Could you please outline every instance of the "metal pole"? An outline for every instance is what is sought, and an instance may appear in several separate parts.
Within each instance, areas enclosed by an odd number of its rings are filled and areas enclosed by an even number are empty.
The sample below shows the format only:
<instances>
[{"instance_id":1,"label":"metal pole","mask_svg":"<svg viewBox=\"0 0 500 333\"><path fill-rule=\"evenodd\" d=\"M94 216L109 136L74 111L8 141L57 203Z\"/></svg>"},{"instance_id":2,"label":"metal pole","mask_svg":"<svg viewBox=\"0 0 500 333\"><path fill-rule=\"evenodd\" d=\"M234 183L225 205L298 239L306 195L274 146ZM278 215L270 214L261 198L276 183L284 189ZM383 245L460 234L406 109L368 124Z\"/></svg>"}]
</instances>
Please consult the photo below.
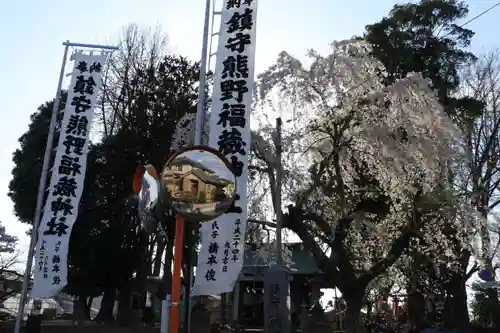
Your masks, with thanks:
<instances>
[{"instance_id":1,"label":"metal pole","mask_svg":"<svg viewBox=\"0 0 500 333\"><path fill-rule=\"evenodd\" d=\"M203 131L203 126L205 111L204 103L205 99L205 95L206 81L205 77L206 73L207 55L207 51L209 31L210 11L210 0L206 0L205 13L205 19L203 35L202 48L202 52L200 64L199 83L199 96L198 100L196 117L195 130L195 136L194 145L201 145L201 139Z\"/></svg>"},{"instance_id":2,"label":"metal pole","mask_svg":"<svg viewBox=\"0 0 500 333\"><path fill-rule=\"evenodd\" d=\"M277 243L276 247L277 263L276 261L277 266L282 266L282 257L281 253L282 249L282 238L281 234L282 228L282 223L281 204L282 198L281 194L282 186L282 163L281 159L282 151L281 138L282 122L281 118L277 118L276 121L276 143L275 141L277 162L276 169L276 198L275 202L276 226L276 239Z\"/></svg>"},{"instance_id":3,"label":"metal pole","mask_svg":"<svg viewBox=\"0 0 500 333\"><path fill-rule=\"evenodd\" d=\"M69 47L69 40L63 45L65 45L63 57L55 99L53 107L46 146L43 163L40 179L36 206L34 216L33 227L30 242L26 266L24 275L20 300L15 326L14 333L19 333L24 314L25 302L27 298L28 288L36 243L41 217L42 207L46 185L47 177L49 170L49 165L51 157L53 142L60 103L62 86Z\"/></svg>"},{"instance_id":4,"label":"metal pole","mask_svg":"<svg viewBox=\"0 0 500 333\"><path fill-rule=\"evenodd\" d=\"M215 12L214 11L212 16L211 25L209 35L211 36L210 41L207 57L208 57L207 61L208 63L207 67L209 71L211 68L212 49L213 43L213 39L214 33L213 35L214 24L215 20L214 19ZM212 10L216 9L215 8L215 1L217 0L212 0Z\"/></svg>"},{"instance_id":5,"label":"metal pole","mask_svg":"<svg viewBox=\"0 0 500 333\"><path fill-rule=\"evenodd\" d=\"M183 249L184 246L183 239L185 223L184 217L177 215L176 218L175 241L174 256L174 261L172 275L172 299L170 311L169 324L169 333L178 333L179 323L180 319L179 315L181 296L181 277Z\"/></svg>"},{"instance_id":6,"label":"metal pole","mask_svg":"<svg viewBox=\"0 0 500 333\"><path fill-rule=\"evenodd\" d=\"M171 287L171 282L167 284L167 259L170 258L169 251L170 251L168 242L169 238L167 233L165 229L163 228L162 223L158 224L160 234L165 240L166 245L165 252L165 265L164 269L163 282L165 290L165 300L162 300L162 307L165 303L166 307L165 311L168 312L164 315L162 314L160 323L161 333L168 333L169 323L170 318L171 298ZM163 187L160 187L161 194L161 198L164 198L165 196ZM165 223L165 217L163 214L163 220ZM165 327L164 332L162 327Z\"/></svg>"},{"instance_id":7,"label":"metal pole","mask_svg":"<svg viewBox=\"0 0 500 333\"><path fill-rule=\"evenodd\" d=\"M233 328L234 327L236 327L238 322L239 307L240 299L240 283L241 282L237 281L233 290L232 319Z\"/></svg>"},{"instance_id":8,"label":"metal pole","mask_svg":"<svg viewBox=\"0 0 500 333\"><path fill-rule=\"evenodd\" d=\"M184 300L184 305L182 314L183 320L183 327L182 325L183 332L189 332L189 327L190 313L189 308L191 307L189 293L192 284L193 260L196 257L192 254L195 251L193 231L194 228L192 224L187 224L185 230L185 244L186 248L185 263L188 269L188 274L184 278L183 284L185 289Z\"/></svg>"},{"instance_id":9,"label":"metal pole","mask_svg":"<svg viewBox=\"0 0 500 333\"><path fill-rule=\"evenodd\" d=\"M192 306L190 298L190 289L189 287L186 291L186 300L185 304L187 315L186 332L190 333L191 328L191 324ZM193 270L194 265L195 264L191 263L190 272L189 271L190 277L190 287L191 287L194 277L194 268ZM193 253L196 253L195 249L194 251L193 249ZM195 257L194 254L193 257Z\"/></svg>"},{"instance_id":10,"label":"metal pole","mask_svg":"<svg viewBox=\"0 0 500 333\"><path fill-rule=\"evenodd\" d=\"M195 125L195 132L194 145L201 145L201 142L204 124L205 112L205 101L206 75L209 29L211 0L206 0L205 11L205 15L202 45L202 51L200 63L199 84L199 92ZM190 285L185 292L185 311L187 311L187 315L188 323L185 323L185 332L190 333L191 327L190 322L192 308L190 303L191 291ZM186 255L191 257L189 270L190 276L193 271L195 254L195 247L193 246ZM192 279L189 279L191 284ZM170 332L174 333L178 332Z\"/></svg>"},{"instance_id":11,"label":"metal pole","mask_svg":"<svg viewBox=\"0 0 500 333\"><path fill-rule=\"evenodd\" d=\"M171 298L171 294L167 294L165 300L162 300L161 311L161 315L160 332L163 333L168 333L170 308Z\"/></svg>"},{"instance_id":12,"label":"metal pole","mask_svg":"<svg viewBox=\"0 0 500 333\"><path fill-rule=\"evenodd\" d=\"M117 50L120 48L117 46L104 45L94 44L76 43L72 43L68 41L62 43L65 46L88 48L100 49L107 50Z\"/></svg>"}]
</instances>

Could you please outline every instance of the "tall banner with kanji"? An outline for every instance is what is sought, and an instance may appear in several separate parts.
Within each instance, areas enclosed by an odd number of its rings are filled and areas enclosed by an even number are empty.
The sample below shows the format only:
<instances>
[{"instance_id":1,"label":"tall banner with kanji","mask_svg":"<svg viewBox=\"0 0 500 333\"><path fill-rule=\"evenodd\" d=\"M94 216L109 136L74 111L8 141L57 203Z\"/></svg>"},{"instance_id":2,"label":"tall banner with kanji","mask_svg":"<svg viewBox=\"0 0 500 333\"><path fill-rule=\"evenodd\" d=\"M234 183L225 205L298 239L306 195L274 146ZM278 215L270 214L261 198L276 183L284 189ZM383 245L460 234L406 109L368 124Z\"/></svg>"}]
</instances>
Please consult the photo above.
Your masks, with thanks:
<instances>
[{"instance_id":1,"label":"tall banner with kanji","mask_svg":"<svg viewBox=\"0 0 500 333\"><path fill-rule=\"evenodd\" d=\"M33 299L51 297L56 295L67 285L68 263L68 250L71 231L78 215L79 204L83 189L86 167L89 139L94 109L101 86L101 77L107 54L98 52L91 54L86 54L79 52L74 55L74 66L68 92L66 105L63 114L52 172L43 214L38 231L32 295Z\"/></svg>"},{"instance_id":2,"label":"tall banner with kanji","mask_svg":"<svg viewBox=\"0 0 500 333\"><path fill-rule=\"evenodd\" d=\"M248 158L251 143L250 118L254 81L257 0L225 0L221 12L221 23L216 61L209 132L209 145L224 154L231 163L236 173L236 201L228 212L215 220L203 223L201 229L201 248L198 257L193 295L203 295L218 294L232 291L243 266L246 227L247 221L247 194Z\"/></svg>"}]
</instances>

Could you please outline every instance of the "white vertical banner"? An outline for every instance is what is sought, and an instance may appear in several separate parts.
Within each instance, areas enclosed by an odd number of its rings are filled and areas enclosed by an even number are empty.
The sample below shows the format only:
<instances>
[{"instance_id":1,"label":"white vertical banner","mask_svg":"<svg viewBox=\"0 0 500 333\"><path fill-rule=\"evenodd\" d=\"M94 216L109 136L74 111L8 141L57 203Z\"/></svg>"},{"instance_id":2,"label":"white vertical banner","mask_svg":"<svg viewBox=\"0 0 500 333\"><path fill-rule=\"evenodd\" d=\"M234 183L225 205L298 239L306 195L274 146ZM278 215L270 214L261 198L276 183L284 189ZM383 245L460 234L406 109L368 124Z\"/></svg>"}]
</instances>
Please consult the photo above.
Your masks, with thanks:
<instances>
[{"instance_id":1,"label":"white vertical banner","mask_svg":"<svg viewBox=\"0 0 500 333\"><path fill-rule=\"evenodd\" d=\"M247 194L248 160L251 145L250 118L254 82L257 0L224 0L221 16L221 23L216 61L209 132L209 145L224 154L232 165L237 177L235 202L228 212L215 220L203 223L201 230L201 247L198 257L193 295L203 295L218 294L232 291L243 266L247 213Z\"/></svg>"},{"instance_id":2,"label":"white vertical banner","mask_svg":"<svg viewBox=\"0 0 500 333\"><path fill-rule=\"evenodd\" d=\"M74 65L65 108L59 134L59 139L52 171L48 194L38 232L38 237L32 294L33 299L56 296L67 284L68 266L68 249L71 232L78 215L79 204L83 189L86 168L89 140L94 109L102 82L101 77L107 53L99 52L90 55L79 52L73 55Z\"/></svg>"}]
</instances>

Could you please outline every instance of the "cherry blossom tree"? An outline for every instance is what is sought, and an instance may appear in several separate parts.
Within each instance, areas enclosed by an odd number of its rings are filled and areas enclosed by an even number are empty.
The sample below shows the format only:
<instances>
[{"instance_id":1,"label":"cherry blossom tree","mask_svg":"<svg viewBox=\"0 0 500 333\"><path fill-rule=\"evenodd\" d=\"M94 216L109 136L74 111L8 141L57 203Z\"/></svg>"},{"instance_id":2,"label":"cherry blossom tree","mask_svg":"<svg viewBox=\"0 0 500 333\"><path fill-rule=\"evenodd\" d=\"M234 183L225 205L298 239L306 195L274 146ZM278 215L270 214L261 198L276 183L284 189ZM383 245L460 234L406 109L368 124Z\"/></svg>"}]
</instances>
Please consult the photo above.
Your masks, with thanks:
<instances>
[{"instance_id":1,"label":"cherry blossom tree","mask_svg":"<svg viewBox=\"0 0 500 333\"><path fill-rule=\"evenodd\" d=\"M308 168L310 172L299 172L301 181L293 182L294 194L284 218L285 227L296 233L318 262L327 282L341 291L347 303L346 326L348 332L359 332L359 315L366 290L374 279L407 254L411 246L434 254L435 260L448 264L454 253L449 248L447 233L453 233L460 246L468 247L467 229L472 228L467 215L451 188L444 182L460 146L461 133L444 112L435 94L419 73L412 73L388 86L381 82L384 75L384 66L369 55L369 46L360 41L350 40L332 44L332 53L326 56L310 51L312 65L307 68L286 52L281 53L276 63L260 76L260 99L267 104L272 95L278 93L280 98L287 99L307 117L298 120L300 131L287 143L303 150L296 153L304 157L295 166L299 169ZM267 153L257 155L266 166L272 166L272 149L267 148ZM273 184L268 170L264 170L269 176L271 189ZM263 144L257 142L257 150Z\"/></svg>"},{"instance_id":2,"label":"cherry blossom tree","mask_svg":"<svg viewBox=\"0 0 500 333\"><path fill-rule=\"evenodd\" d=\"M296 190L303 180L302 176L307 173L307 169L301 161L304 157L299 153L305 151L304 147L300 148L302 131L294 126L293 122L282 111L288 106L293 107L282 100L272 102L268 99L265 108L272 108L266 112L262 112L263 103L257 103L257 110L253 116L252 122L257 124L258 130L252 131L252 141L249 166L250 176L248 180L249 194L249 219L274 221L277 213L282 207L278 208L276 203L278 168L281 168L282 186L281 190L282 202L287 203L293 202ZM257 243L259 256L265 261L272 262L276 259L276 238L274 224L269 228L249 222L250 235L254 236L252 242ZM277 155L278 140L277 136L276 119L282 115L284 121L281 126L281 150L282 160L278 162ZM281 255L285 264L292 264L291 253L287 247L283 246ZM290 239L288 230L284 229L282 232L286 243Z\"/></svg>"}]
</instances>

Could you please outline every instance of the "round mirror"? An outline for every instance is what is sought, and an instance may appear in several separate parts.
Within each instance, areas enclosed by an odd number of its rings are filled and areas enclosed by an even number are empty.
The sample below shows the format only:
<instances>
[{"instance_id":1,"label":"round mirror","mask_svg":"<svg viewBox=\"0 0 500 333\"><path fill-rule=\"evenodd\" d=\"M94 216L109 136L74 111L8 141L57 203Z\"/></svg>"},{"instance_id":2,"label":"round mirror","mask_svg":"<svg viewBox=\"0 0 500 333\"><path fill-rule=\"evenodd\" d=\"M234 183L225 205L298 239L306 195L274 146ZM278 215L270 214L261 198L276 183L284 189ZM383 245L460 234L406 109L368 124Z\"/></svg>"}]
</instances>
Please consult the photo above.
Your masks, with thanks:
<instances>
[{"instance_id":1,"label":"round mirror","mask_svg":"<svg viewBox=\"0 0 500 333\"><path fill-rule=\"evenodd\" d=\"M208 147L192 147L173 156L166 164L162 172L162 178L163 188L167 202L176 213L193 222L200 222L212 220L226 212L235 199L236 179L226 158L217 151Z\"/></svg>"},{"instance_id":2,"label":"round mirror","mask_svg":"<svg viewBox=\"0 0 500 333\"><path fill-rule=\"evenodd\" d=\"M145 231L149 233L156 233L158 225L158 220L156 212L160 196L160 186L159 177L155 169L151 164L146 166L142 166L137 169L134 178L133 189L138 198L138 216Z\"/></svg>"}]
</instances>

